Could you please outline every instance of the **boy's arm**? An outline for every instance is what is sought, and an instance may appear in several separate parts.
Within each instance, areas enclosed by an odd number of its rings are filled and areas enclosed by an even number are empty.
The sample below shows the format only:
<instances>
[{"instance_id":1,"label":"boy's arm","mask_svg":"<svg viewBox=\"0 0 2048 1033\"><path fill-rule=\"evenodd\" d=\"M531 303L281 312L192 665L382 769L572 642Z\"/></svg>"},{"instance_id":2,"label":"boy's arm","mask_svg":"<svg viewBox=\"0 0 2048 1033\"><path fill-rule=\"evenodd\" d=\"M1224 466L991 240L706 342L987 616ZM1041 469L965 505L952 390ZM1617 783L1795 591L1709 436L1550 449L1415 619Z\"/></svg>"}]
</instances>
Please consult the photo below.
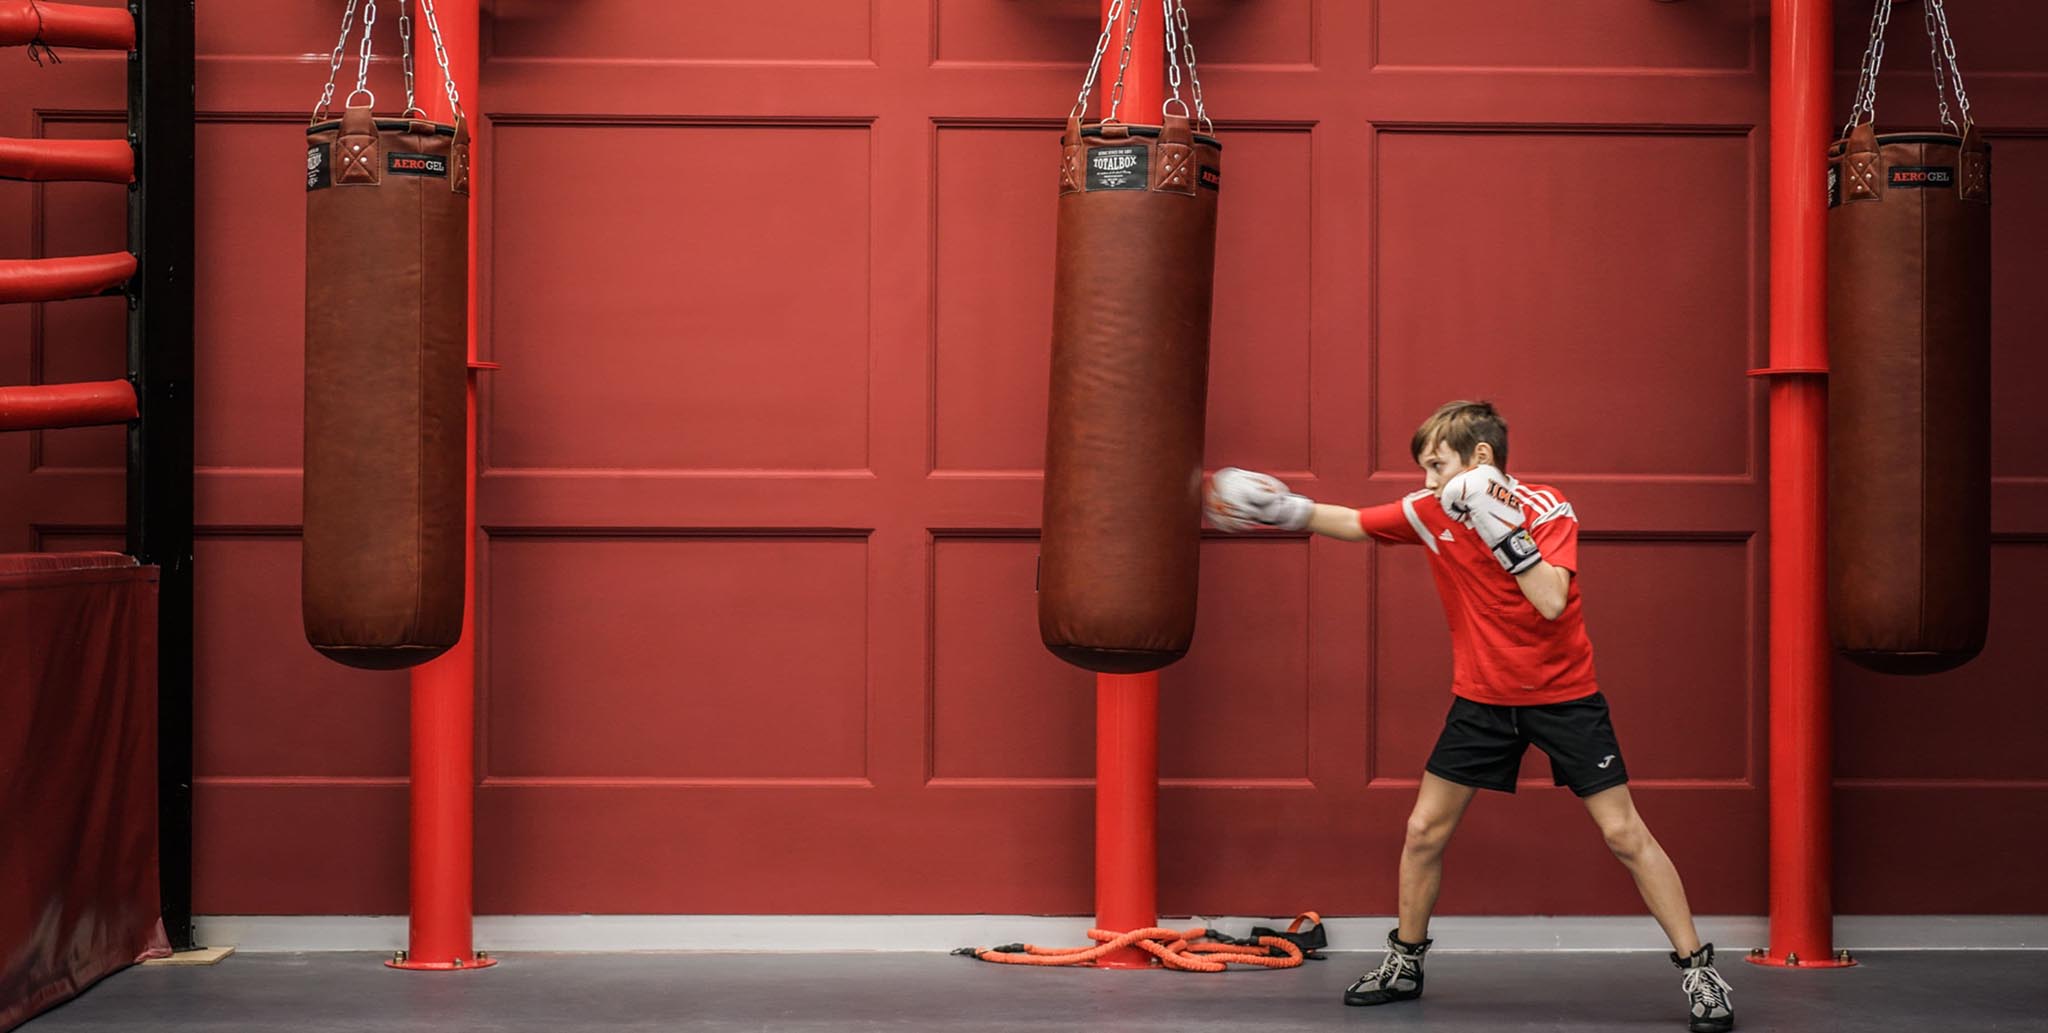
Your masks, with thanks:
<instances>
[{"instance_id":1,"label":"boy's arm","mask_svg":"<svg viewBox=\"0 0 2048 1033\"><path fill-rule=\"evenodd\" d=\"M1561 615L1569 600L1570 587L1577 565L1577 517L1568 504L1561 504L1539 518L1531 533L1544 558L1531 569L1517 575L1517 582L1524 595L1545 619L1554 620Z\"/></svg>"},{"instance_id":2,"label":"boy's arm","mask_svg":"<svg viewBox=\"0 0 2048 1033\"><path fill-rule=\"evenodd\" d=\"M1359 509L1338 506L1318 507L1332 511L1323 521L1311 527L1331 537L1347 541L1374 540L1390 544L1418 544L1422 542L1421 519L1411 508L1417 496L1412 495L1402 500Z\"/></svg>"},{"instance_id":3,"label":"boy's arm","mask_svg":"<svg viewBox=\"0 0 2048 1033\"><path fill-rule=\"evenodd\" d=\"M1213 525L1234 534L1260 526L1291 530L1304 530L1345 541L1361 541L1371 538L1394 543L1418 543L1420 522L1407 507L1412 498L1361 510L1333 504L1320 504L1290 491L1284 483L1266 474L1225 467L1210 477L1205 497L1205 511Z\"/></svg>"},{"instance_id":4,"label":"boy's arm","mask_svg":"<svg viewBox=\"0 0 2048 1033\"><path fill-rule=\"evenodd\" d=\"M1369 536L1361 524L1359 510L1332 504L1318 504L1314 507L1307 529L1314 533L1345 541L1363 541Z\"/></svg>"},{"instance_id":5,"label":"boy's arm","mask_svg":"<svg viewBox=\"0 0 2048 1033\"><path fill-rule=\"evenodd\" d=\"M1554 620L1561 615L1567 605L1571 572L1563 567L1556 566L1545 560L1515 576L1521 591L1545 620Z\"/></svg>"}]
</instances>

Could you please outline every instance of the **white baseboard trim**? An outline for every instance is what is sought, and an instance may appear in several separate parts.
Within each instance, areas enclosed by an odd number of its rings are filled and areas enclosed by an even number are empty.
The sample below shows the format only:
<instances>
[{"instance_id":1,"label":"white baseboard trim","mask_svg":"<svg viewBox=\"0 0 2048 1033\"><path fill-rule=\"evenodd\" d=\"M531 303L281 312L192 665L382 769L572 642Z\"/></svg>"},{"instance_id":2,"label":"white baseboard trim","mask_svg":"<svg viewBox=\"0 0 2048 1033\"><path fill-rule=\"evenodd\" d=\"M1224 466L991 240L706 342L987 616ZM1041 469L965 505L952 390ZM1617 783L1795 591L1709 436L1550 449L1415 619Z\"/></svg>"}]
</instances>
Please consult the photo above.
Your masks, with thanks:
<instances>
[{"instance_id":1,"label":"white baseboard trim","mask_svg":"<svg viewBox=\"0 0 2048 1033\"><path fill-rule=\"evenodd\" d=\"M1049 945L1084 945L1089 919L1067 917L967 915L769 915L491 915L474 920L474 945L493 952L601 952L690 951L802 953L867 951L923 952L1021 941ZM1668 951L1657 925L1645 916L1568 916L1450 917L1432 921L1435 951ZM408 922L404 916L197 916L194 936L199 943L251 952L395 951L407 947ZM2048 915L2011 916L1844 916L1835 921L1835 946L1855 951L1996 949L2048 950ZM1707 916L1697 920L1702 936L1733 956L1768 942L1768 921L1761 916ZM1394 921L1386 916L1331 919L1327 924L1333 951L1378 951ZM1237 936L1255 925L1278 925L1273 918L1210 917L1165 920L1174 929L1208 925Z\"/></svg>"}]
</instances>

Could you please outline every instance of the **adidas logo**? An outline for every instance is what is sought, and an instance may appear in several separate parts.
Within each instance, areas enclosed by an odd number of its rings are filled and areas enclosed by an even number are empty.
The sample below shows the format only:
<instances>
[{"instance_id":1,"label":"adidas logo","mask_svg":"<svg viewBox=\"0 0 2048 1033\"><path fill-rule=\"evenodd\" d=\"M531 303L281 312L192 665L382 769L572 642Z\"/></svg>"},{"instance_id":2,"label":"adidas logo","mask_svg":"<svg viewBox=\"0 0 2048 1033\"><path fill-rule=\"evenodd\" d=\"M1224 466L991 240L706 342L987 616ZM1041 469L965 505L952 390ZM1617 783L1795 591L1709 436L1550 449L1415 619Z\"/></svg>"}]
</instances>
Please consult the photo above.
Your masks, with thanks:
<instances>
[{"instance_id":1,"label":"adidas logo","mask_svg":"<svg viewBox=\"0 0 2048 1033\"><path fill-rule=\"evenodd\" d=\"M1438 537L1442 540L1448 542L1452 542L1456 540L1453 534L1448 528L1440 531Z\"/></svg>"}]
</instances>

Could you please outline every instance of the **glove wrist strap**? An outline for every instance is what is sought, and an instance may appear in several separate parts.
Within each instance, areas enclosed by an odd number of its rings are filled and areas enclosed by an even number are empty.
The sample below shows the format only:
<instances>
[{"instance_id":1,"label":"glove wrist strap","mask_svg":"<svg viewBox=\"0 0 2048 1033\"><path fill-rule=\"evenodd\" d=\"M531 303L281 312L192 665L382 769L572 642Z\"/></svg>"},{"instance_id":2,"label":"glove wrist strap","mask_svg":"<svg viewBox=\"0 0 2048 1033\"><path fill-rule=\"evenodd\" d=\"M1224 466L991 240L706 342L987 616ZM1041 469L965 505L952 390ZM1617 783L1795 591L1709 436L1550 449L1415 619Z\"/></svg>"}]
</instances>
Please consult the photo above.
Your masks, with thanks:
<instances>
[{"instance_id":1,"label":"glove wrist strap","mask_svg":"<svg viewBox=\"0 0 2048 1033\"><path fill-rule=\"evenodd\" d=\"M1542 561L1542 554L1526 528L1519 528L1492 546L1493 552L1506 571L1512 575L1519 575Z\"/></svg>"}]
</instances>

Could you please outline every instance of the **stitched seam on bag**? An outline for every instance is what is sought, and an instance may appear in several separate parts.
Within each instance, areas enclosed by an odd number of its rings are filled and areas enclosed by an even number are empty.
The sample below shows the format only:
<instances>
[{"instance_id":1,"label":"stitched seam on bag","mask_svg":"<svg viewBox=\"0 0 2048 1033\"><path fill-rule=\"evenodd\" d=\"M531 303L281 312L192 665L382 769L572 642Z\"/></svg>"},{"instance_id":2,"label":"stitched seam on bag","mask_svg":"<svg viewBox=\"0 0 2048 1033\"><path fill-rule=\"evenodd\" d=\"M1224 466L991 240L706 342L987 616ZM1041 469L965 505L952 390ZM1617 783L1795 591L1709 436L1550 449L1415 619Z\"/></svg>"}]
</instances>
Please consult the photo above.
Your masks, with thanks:
<instances>
[{"instance_id":1,"label":"stitched seam on bag","mask_svg":"<svg viewBox=\"0 0 2048 1033\"><path fill-rule=\"evenodd\" d=\"M1916 550L1918 589L1916 621L1916 640L1926 644L1928 628L1929 559L1928 554L1929 526L1929 421L1928 400L1931 363L1929 351L1929 293L1931 240L1930 198L1934 191L1914 191L1919 208L1920 242L1920 287L1919 378L1919 402L1920 446L1916 464L1919 476L1919 540ZM1923 164L1927 156L1924 144L1921 153Z\"/></svg>"},{"instance_id":2,"label":"stitched seam on bag","mask_svg":"<svg viewBox=\"0 0 2048 1033\"><path fill-rule=\"evenodd\" d=\"M413 640L419 640L422 628L427 574L424 561L426 529L426 474L427 446L425 429L428 349L426 339L428 299L422 289L416 310L416 341L421 345L416 352L416 376L415 391L417 448L415 475L415 549L411 559L414 569L415 603L411 618ZM421 287L425 288L429 281L427 273L427 188L412 183L418 207L417 236Z\"/></svg>"}]
</instances>

